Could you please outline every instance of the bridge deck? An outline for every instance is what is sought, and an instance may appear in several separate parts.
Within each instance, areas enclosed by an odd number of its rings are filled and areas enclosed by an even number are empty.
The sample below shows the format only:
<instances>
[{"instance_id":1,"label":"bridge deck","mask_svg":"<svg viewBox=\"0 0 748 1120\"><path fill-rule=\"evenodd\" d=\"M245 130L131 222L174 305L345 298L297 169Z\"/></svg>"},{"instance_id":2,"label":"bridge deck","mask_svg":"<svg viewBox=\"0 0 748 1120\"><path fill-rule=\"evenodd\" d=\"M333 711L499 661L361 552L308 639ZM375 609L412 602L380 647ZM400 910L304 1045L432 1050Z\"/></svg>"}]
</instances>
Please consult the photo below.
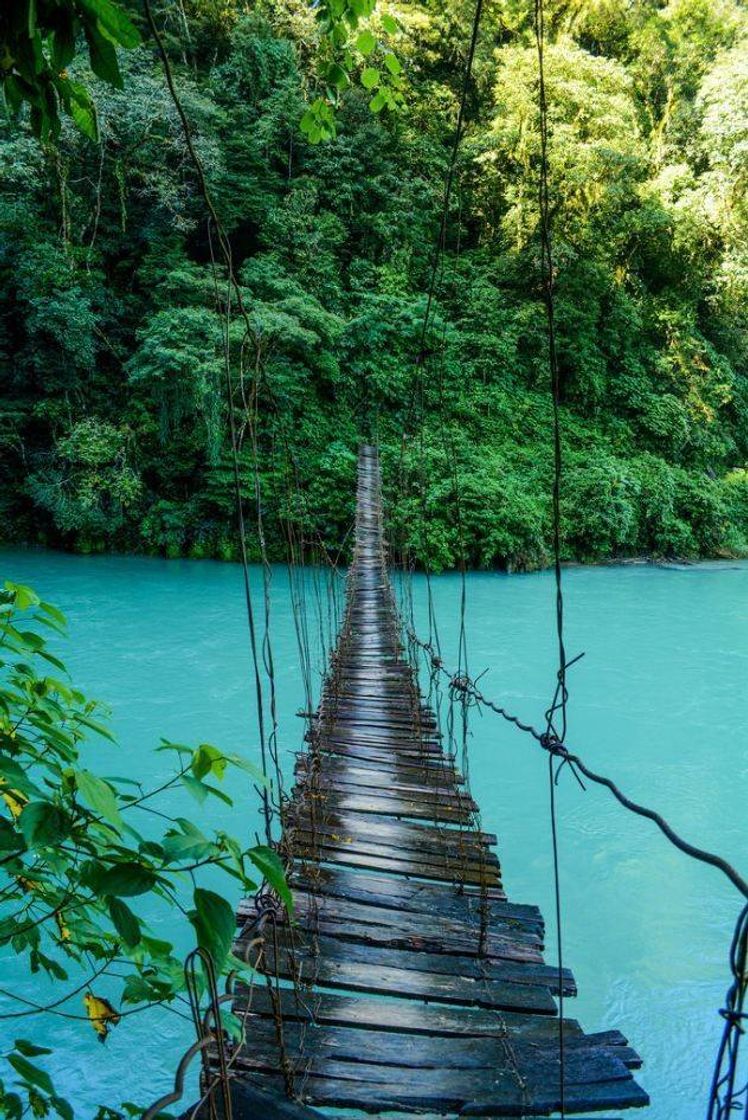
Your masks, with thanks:
<instances>
[{"instance_id":1,"label":"bridge deck","mask_svg":"<svg viewBox=\"0 0 748 1120\"><path fill-rule=\"evenodd\" d=\"M355 554L348 581L346 616L306 753L298 758L294 794L284 821L284 848L292 858L293 920L266 927L258 964L276 983L252 987L246 1043L237 1061L242 1073L260 1088L292 1089L298 1099L320 1108L510 1116L547 1114L559 1108L557 972L543 961L543 921L537 907L510 903L504 894L494 837L479 830L474 818L476 807L452 761L443 752L435 717L424 703L401 649L397 614L387 577L377 455L371 447L360 451ZM630 1074L640 1061L617 1031L586 1035L574 1020L566 1020L566 1111L586 1112L646 1105L649 1099ZM246 1010L251 992L239 990L237 1010ZM252 913L251 899L239 911L241 926ZM250 946L238 940L236 952L251 958ZM575 993L573 977L565 974L565 993Z\"/></svg>"}]
</instances>

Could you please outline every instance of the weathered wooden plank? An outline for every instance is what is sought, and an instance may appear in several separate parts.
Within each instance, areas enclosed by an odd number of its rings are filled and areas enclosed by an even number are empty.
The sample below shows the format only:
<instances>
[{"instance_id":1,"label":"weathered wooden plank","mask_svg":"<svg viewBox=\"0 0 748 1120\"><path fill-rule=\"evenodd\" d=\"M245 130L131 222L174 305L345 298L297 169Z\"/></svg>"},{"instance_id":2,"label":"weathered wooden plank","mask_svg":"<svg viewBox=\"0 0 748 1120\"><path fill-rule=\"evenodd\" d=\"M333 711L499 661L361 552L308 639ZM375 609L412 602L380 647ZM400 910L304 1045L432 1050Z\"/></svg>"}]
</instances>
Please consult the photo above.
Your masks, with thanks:
<instances>
[{"instance_id":1,"label":"weathered wooden plank","mask_svg":"<svg viewBox=\"0 0 748 1120\"><path fill-rule=\"evenodd\" d=\"M438 771L430 775L411 768L402 768L394 764L369 768L347 765L330 765L329 761L314 766L305 755L295 766L295 773L310 781L309 774L324 788L346 786L363 791L364 789L397 791L398 795L405 793L431 799L444 799L478 808L473 799L460 790L453 779L441 775Z\"/></svg>"},{"instance_id":2,"label":"weathered wooden plank","mask_svg":"<svg viewBox=\"0 0 748 1120\"><path fill-rule=\"evenodd\" d=\"M318 929L341 929L340 936L354 937L375 944L391 944L430 952L475 955L481 953L488 958L529 961L540 961L542 956L537 946L521 939L503 935L491 927L482 939L479 926L445 918L440 915L414 915L398 911L384 911L380 908L354 903L335 905L339 900L323 896L317 897L294 889L294 921L303 927L309 920L318 923Z\"/></svg>"},{"instance_id":3,"label":"weathered wooden plank","mask_svg":"<svg viewBox=\"0 0 748 1120\"><path fill-rule=\"evenodd\" d=\"M417 868L429 866L442 872L441 878L453 884L460 882L463 876L472 875L472 882L484 881L500 886L500 869L493 853L463 852L459 848L435 845L427 850L419 851L418 847L404 843L400 847L394 839L392 843L368 841L365 836L340 834L316 824L295 828L293 835L294 852L301 854L305 848L312 852L320 845L362 855L371 854L383 859L392 858L395 871L394 861L408 865L411 875L423 874Z\"/></svg>"},{"instance_id":4,"label":"weathered wooden plank","mask_svg":"<svg viewBox=\"0 0 748 1120\"><path fill-rule=\"evenodd\" d=\"M292 894L294 898L296 916L312 907L318 915L359 922L363 924L384 924L418 933L425 942L428 938L436 941L449 934L458 934L477 941L479 931L486 925L490 925L489 935L498 943L519 944L539 955L540 939L522 928L501 926L497 923L481 922L480 912L449 916L442 911L432 910L421 910L411 911L404 907L370 904L319 892L304 885L297 885L292 882Z\"/></svg>"},{"instance_id":5,"label":"weathered wooden plank","mask_svg":"<svg viewBox=\"0 0 748 1120\"><path fill-rule=\"evenodd\" d=\"M382 815L400 815L412 818L469 824L476 809L475 803L466 796L449 795L426 787L418 788L399 786L393 782L376 786L347 781L344 773L334 778L321 779L317 776L298 775L296 789L301 797L305 792L325 805L334 809L340 806L353 805L355 800L360 811Z\"/></svg>"},{"instance_id":6,"label":"weathered wooden plank","mask_svg":"<svg viewBox=\"0 0 748 1120\"><path fill-rule=\"evenodd\" d=\"M308 937L302 941L296 933L289 938L282 930L279 936L281 947L292 951L292 955L301 959L328 963L357 962L376 969L383 968L406 969L421 973L434 973L480 981L505 982L543 986L555 993L558 989L558 969L540 962L514 961L494 958L486 959L478 956L394 949L352 941L342 941L334 937L316 937L313 945ZM564 969L564 995L571 996L576 995L576 987L569 969ZM273 960L272 946L267 946L267 960ZM471 999L466 997L465 1002L470 1003Z\"/></svg>"},{"instance_id":7,"label":"weathered wooden plank","mask_svg":"<svg viewBox=\"0 0 748 1120\"><path fill-rule=\"evenodd\" d=\"M506 1040L494 1037L477 1037L462 1041L449 1037L366 1030L358 1028L317 1026L314 1030L314 1053L321 1056L330 1055L341 1061L355 1062L364 1061L407 1068L479 1070L496 1068L506 1062ZM597 1036L565 1036L566 1081L579 1080L575 1070L579 1063L605 1055L612 1055L630 1069L639 1063L638 1055L623 1043L597 1043ZM541 1063L558 1069L558 1040L532 1041L521 1038L511 1038L510 1043L519 1070ZM251 1020L251 1038L247 1041L253 1053L261 1052L270 1057L278 1053L277 1031L273 1020L258 1018ZM284 1033L284 1044L289 1048L301 1050L305 1043L302 1024L287 1022Z\"/></svg>"},{"instance_id":8,"label":"weathered wooden plank","mask_svg":"<svg viewBox=\"0 0 748 1120\"><path fill-rule=\"evenodd\" d=\"M354 844L337 844L318 839L313 845L302 838L295 842L295 853L300 860L320 861L346 867L400 874L405 877L419 877L430 881L453 883L458 877L468 885L479 885L486 882L490 889L496 889L500 884L500 879L492 868L484 869L468 864L462 867L455 861L437 863L413 862L397 851L363 845L357 851Z\"/></svg>"},{"instance_id":9,"label":"weathered wooden plank","mask_svg":"<svg viewBox=\"0 0 748 1120\"><path fill-rule=\"evenodd\" d=\"M355 1108L371 1113L393 1110L413 1109L441 1113L457 1112L466 1116L497 1115L541 1115L557 1109L560 1102L558 1091L549 1087L531 1092L508 1071L494 1072L487 1084L484 1095L466 1100L463 1083L450 1085L445 1071L437 1077L427 1076L418 1079L386 1070L392 1081L384 1080L384 1069L378 1067L372 1071L372 1080L364 1082L341 1077L319 1076L313 1073L305 1074L300 1092L303 1101L319 1107ZM582 1110L596 1108L641 1107L650 1103L648 1098L629 1075L617 1080L567 1087L566 1098L569 1107ZM280 1076L267 1073L257 1073L252 1076L261 1084L281 1082Z\"/></svg>"},{"instance_id":10,"label":"weathered wooden plank","mask_svg":"<svg viewBox=\"0 0 748 1120\"><path fill-rule=\"evenodd\" d=\"M496 837L492 834L464 828L453 828L400 820L395 817L373 819L369 816L353 812L341 812L325 811L324 816L317 812L317 825L332 828L342 837L365 833L380 843L402 845L418 850L432 850L425 846L435 843L442 847L446 845L466 853L474 849L480 851L496 844ZM309 821L311 809L307 804L291 805L286 812L286 824L296 821ZM487 851L486 856L490 861L499 863L494 853Z\"/></svg>"},{"instance_id":11,"label":"weathered wooden plank","mask_svg":"<svg viewBox=\"0 0 748 1120\"><path fill-rule=\"evenodd\" d=\"M322 790L320 795L324 801L325 809L336 813L349 811L367 814L389 816L401 816L412 819L443 820L448 823L462 823L468 826L472 821L472 812L467 808L463 809L446 804L436 805L415 800L381 794L359 795Z\"/></svg>"},{"instance_id":12,"label":"weathered wooden plank","mask_svg":"<svg viewBox=\"0 0 748 1120\"><path fill-rule=\"evenodd\" d=\"M291 883L319 894L327 894L375 906L421 913L438 913L470 923L479 923L482 907L486 907L489 919L496 928L507 932L515 930L533 938L540 946L544 930L544 923L538 907L506 902L494 897L490 894L486 897L477 889L465 889L455 884L435 884L395 878L382 874L352 873L337 869L321 868L314 871L291 871L290 879Z\"/></svg>"},{"instance_id":13,"label":"weathered wooden plank","mask_svg":"<svg viewBox=\"0 0 748 1120\"><path fill-rule=\"evenodd\" d=\"M478 1008L455 1008L444 1005L418 1003L390 998L355 997L337 993L305 992L302 999L297 1000L291 988L281 989L279 1001L284 1020L313 1023L318 1025L355 1027L368 1030L423 1035L427 1037L470 1038L486 1037L520 1039L553 1043L558 1038L558 1021L556 1017L505 1012L501 1014ZM275 1010L264 985L255 985L251 995L250 1017L272 1018ZM582 1029L575 1020L565 1019L564 1024L564 1037L582 1036ZM237 1014L247 1007L247 995L242 989L236 999Z\"/></svg>"}]
</instances>

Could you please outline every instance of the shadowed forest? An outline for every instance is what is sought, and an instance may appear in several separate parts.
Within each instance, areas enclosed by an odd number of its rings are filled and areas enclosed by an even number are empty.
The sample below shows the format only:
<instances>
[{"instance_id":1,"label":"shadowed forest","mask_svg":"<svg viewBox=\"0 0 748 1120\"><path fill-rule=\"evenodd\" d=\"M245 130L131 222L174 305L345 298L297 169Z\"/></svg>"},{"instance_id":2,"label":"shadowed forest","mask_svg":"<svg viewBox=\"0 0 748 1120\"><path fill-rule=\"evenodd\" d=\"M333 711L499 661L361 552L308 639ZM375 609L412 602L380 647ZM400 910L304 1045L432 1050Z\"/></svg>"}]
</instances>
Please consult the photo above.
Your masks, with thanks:
<instances>
[{"instance_id":1,"label":"shadowed forest","mask_svg":"<svg viewBox=\"0 0 748 1120\"><path fill-rule=\"evenodd\" d=\"M435 326L425 348L420 337L473 9L457 1L390 3L375 11L333 114L319 101L320 55L314 13L304 2L186 0L159 13L176 81L217 208L226 228L252 331L229 309L229 337L258 388L256 441L242 444L243 467L257 457L269 554L281 557L284 519L335 545L352 519L356 445L363 434L378 433L393 530L421 564L437 569L465 562L480 567L533 568L550 561L551 414L540 269L536 60L528 5L514 0L487 4L478 44L435 304ZM548 4L547 72L558 338L565 452L562 544L567 558L739 555L748 551L748 195L748 15L734 0L565 0ZM91 91L99 123L94 137L65 116L60 136L40 144L23 120L0 123L0 522L4 538L87 551L120 550L174 556L237 558L223 371L226 311L193 164L152 43L120 52L121 90L93 76L83 53L70 66Z\"/></svg>"}]
</instances>

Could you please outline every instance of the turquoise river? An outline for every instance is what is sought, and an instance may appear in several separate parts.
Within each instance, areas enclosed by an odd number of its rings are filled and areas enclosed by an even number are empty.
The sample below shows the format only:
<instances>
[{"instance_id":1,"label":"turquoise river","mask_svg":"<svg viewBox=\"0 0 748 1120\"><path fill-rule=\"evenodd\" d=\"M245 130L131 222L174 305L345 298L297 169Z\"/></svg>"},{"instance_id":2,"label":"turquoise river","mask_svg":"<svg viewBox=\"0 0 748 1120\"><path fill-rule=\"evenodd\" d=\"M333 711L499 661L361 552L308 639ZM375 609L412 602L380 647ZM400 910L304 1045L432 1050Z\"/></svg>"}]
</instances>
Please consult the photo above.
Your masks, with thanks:
<instances>
[{"instance_id":1,"label":"turquoise river","mask_svg":"<svg viewBox=\"0 0 748 1120\"><path fill-rule=\"evenodd\" d=\"M586 655L570 672L569 743L594 766L614 778L626 792L660 810L686 838L722 853L746 873L748 821L748 564L718 563L688 567L620 566L566 571L568 652ZM590 1030L620 1027L645 1060L640 1079L653 1099L646 1120L702 1120L728 975L727 950L740 899L718 872L693 862L669 846L653 825L627 814L603 789L581 790L567 770L559 787L565 959L576 975L580 996L567 1007ZM2 554L3 577L30 584L68 614L71 635L64 654L76 683L111 706L120 746L98 748L100 772L127 774L154 785L166 774L167 755L152 753L161 736L192 744L208 741L256 759L253 698L240 569L216 563L7 551ZM3 1047L21 1034L56 1047L48 1068L81 1117L94 1117L97 1104L148 1103L168 1087L174 1066L191 1039L187 1022L156 1010L123 1020L102 1047L87 1024L63 1016L0 1021ZM548 958L553 959L553 898L546 759L532 741L490 714L471 718L470 772L484 827L497 833L507 889L513 900L540 903L548 922ZM485 672L483 690L535 724L541 722L554 682L553 584L551 574L513 575L474 573L468 577L467 624L471 673ZM278 567L272 581L272 633L280 710L280 739L288 772L303 728L295 714L303 703L287 574ZM186 802L167 807L250 839L260 824L255 794L245 777L232 779L235 808ZM458 632L459 578L447 574L432 580L445 664L455 664ZM45 986L7 955L0 963L4 986L35 1000ZM162 933L183 948L186 934L159 918ZM424 614L424 581L416 581L417 614Z\"/></svg>"}]
</instances>

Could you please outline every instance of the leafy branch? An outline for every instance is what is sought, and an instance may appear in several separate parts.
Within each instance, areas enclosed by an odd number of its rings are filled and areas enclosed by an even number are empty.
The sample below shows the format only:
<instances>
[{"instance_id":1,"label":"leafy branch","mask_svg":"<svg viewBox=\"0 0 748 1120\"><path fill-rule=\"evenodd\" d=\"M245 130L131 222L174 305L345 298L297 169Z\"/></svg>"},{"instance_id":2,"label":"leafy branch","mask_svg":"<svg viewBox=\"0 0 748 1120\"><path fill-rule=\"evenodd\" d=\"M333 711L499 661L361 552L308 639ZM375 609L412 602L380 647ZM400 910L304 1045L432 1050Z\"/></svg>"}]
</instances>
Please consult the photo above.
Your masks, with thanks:
<instances>
[{"instance_id":1,"label":"leafy branch","mask_svg":"<svg viewBox=\"0 0 748 1120\"><path fill-rule=\"evenodd\" d=\"M208 868L223 874L250 893L264 877L289 906L291 901L278 855L267 847L246 847L222 830L209 837L192 820L160 812L158 798L184 787L200 805L211 795L231 806L232 800L220 786L229 770L243 770L256 784L264 779L250 762L205 743L195 748L163 741L157 749L174 755L175 773L149 790L137 779L101 775L82 763L81 749L86 739L113 739L104 709L72 685L61 660L49 647L49 636L65 636L65 617L28 587L8 582L0 593L0 808L0 945L10 945L32 974L43 971L52 981L66 984L65 992L42 1004L6 987L1 994L20 1008L0 1015L12 1019L46 1013L89 1022L102 1042L125 1017L181 1000L184 987L183 971L172 944L153 935L144 912L154 899L186 916L197 944L210 952L218 972L245 967L230 954L235 932L234 908L224 896L202 885L197 876ZM57 1095L47 1072L32 1060L50 1053L21 1038L5 1056L15 1083L9 1090L0 1083L0 1106L14 1120L30 1110L39 1117L54 1111L66 1120L73 1116L70 1104ZM159 837L146 836L132 824L136 808L163 822ZM84 1012L62 1011L61 1006L80 994ZM115 984L121 986L118 999L109 998Z\"/></svg>"}]
</instances>

